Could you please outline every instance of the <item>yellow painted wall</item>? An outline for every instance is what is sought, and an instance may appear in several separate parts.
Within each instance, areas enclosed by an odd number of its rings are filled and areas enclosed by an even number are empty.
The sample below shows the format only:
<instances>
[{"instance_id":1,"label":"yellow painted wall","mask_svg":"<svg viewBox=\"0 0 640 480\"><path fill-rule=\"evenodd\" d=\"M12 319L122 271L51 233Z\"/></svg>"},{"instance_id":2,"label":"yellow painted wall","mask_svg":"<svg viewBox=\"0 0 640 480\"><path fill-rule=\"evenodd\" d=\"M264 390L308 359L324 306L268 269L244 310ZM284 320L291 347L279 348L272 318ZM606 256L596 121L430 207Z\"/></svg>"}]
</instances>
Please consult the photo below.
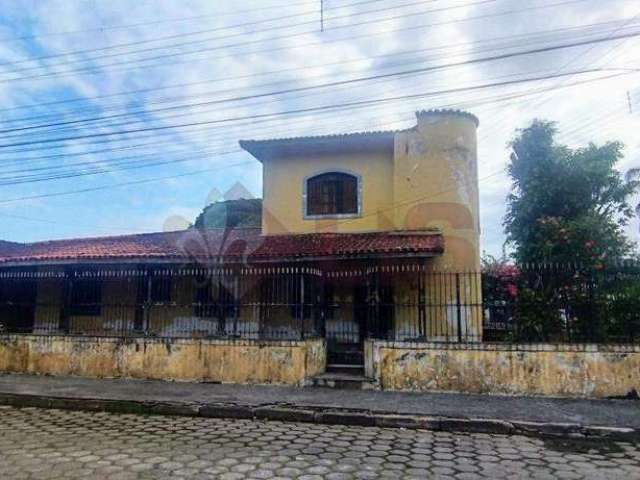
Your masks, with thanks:
<instances>
[{"instance_id":1,"label":"yellow painted wall","mask_svg":"<svg viewBox=\"0 0 640 480\"><path fill-rule=\"evenodd\" d=\"M453 269L478 270L480 266L479 251L479 210L477 168L476 123L474 119L467 115L454 113L433 113L419 114L416 128L396 134L394 151L394 222L397 229L417 229L435 227L443 233L446 253L433 260L434 269Z\"/></svg>"},{"instance_id":2,"label":"yellow painted wall","mask_svg":"<svg viewBox=\"0 0 640 480\"><path fill-rule=\"evenodd\" d=\"M479 246L479 217L477 169L476 122L471 115L454 112L418 112L416 127L395 134L394 153L349 153L263 159L263 234L324 232L328 231L347 232L381 231L423 229L433 227L443 232L446 253L432 261L434 269L478 270L480 265ZM332 219L322 220L303 218L303 182L306 177L329 170L346 170L361 175L363 180L362 197L363 212L361 218Z\"/></svg>"},{"instance_id":3,"label":"yellow painted wall","mask_svg":"<svg viewBox=\"0 0 640 480\"><path fill-rule=\"evenodd\" d=\"M393 212L389 208L393 201L393 188L391 182L393 175L393 156L382 152L370 154L321 155L264 160L263 175L263 234L330 232L347 232L389 230L394 228L392 220ZM304 220L303 215L303 178L330 170L346 171L361 175L363 187L362 217L353 219Z\"/></svg>"},{"instance_id":4,"label":"yellow painted wall","mask_svg":"<svg viewBox=\"0 0 640 480\"><path fill-rule=\"evenodd\" d=\"M325 371L326 355L323 340L313 340L286 342L231 341L179 339L126 339L70 336L2 335L0 339L0 371L7 372L61 375L76 375L90 377L122 377L152 379L247 383L301 384L308 378Z\"/></svg>"},{"instance_id":5,"label":"yellow painted wall","mask_svg":"<svg viewBox=\"0 0 640 480\"><path fill-rule=\"evenodd\" d=\"M69 316L69 331L73 334L120 335L123 331L132 331L135 319L135 307L137 295L137 278L116 278L102 280L101 297L102 306L99 316Z\"/></svg>"},{"instance_id":6,"label":"yellow painted wall","mask_svg":"<svg viewBox=\"0 0 640 480\"><path fill-rule=\"evenodd\" d=\"M383 389L418 391L451 391L467 393L481 393L527 395L545 395L575 397L604 397L625 395L633 389L640 390L640 346L601 346L591 345L584 348L555 345L520 345L510 349L493 344L479 346L467 345L417 344L369 341L365 347L366 373L375 378Z\"/></svg>"}]
</instances>

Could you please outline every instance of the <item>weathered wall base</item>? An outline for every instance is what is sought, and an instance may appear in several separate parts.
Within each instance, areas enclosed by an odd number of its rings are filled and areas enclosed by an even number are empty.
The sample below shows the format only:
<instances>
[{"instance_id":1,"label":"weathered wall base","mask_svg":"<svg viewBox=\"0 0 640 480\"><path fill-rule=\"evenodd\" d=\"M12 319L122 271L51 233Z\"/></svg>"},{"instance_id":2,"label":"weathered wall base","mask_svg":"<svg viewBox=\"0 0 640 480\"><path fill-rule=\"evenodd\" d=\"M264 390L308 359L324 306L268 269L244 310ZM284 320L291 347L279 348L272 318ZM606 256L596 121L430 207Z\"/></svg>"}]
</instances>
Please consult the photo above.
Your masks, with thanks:
<instances>
[{"instance_id":1,"label":"weathered wall base","mask_svg":"<svg viewBox=\"0 0 640 480\"><path fill-rule=\"evenodd\" d=\"M586 345L582 346L539 344L506 346L495 344L451 344L369 341L365 346L365 367L367 375L376 379L382 389L421 391L449 391L471 393L565 396L570 397L603 397L627 395L632 390L640 391L640 346L619 345L613 346Z\"/></svg>"},{"instance_id":2,"label":"weathered wall base","mask_svg":"<svg viewBox=\"0 0 640 480\"><path fill-rule=\"evenodd\" d=\"M0 371L9 372L96 377L118 377L234 383L256 383L301 384L308 378L324 372L326 361L325 344L323 340L287 341L217 340L82 337L73 336L0 335Z\"/></svg>"}]
</instances>

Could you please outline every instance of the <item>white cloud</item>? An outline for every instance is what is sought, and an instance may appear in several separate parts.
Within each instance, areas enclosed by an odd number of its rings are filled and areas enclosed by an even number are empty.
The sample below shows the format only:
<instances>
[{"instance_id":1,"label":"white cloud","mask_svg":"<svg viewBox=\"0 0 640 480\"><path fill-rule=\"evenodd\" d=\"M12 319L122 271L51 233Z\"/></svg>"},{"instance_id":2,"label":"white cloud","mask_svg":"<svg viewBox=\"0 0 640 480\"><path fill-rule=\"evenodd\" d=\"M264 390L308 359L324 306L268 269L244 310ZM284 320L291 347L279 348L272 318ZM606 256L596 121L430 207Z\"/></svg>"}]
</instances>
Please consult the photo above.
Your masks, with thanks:
<instances>
[{"instance_id":1,"label":"white cloud","mask_svg":"<svg viewBox=\"0 0 640 480\"><path fill-rule=\"evenodd\" d=\"M132 126L164 126L179 122L213 121L231 117L250 117L279 111L454 88L521 76L586 68L637 65L638 39L442 70L426 74L385 79L318 90L152 114L159 107L259 93L429 65L459 61L490 54L501 42L486 39L631 17L639 12L629 1L577 2L558 7L422 28L426 25L549 3L504 0L424 15L416 13L441 7L439 1L405 8L402 0L365 3L346 9L339 2L327 1L327 32L319 33L319 23L255 34L260 28L319 20L316 14L249 27L180 37L191 32L317 10L315 5L282 6L267 10L274 2L211 2L207 0L136 2L122 0L96 3L44 0L35 3L32 11L2 7L9 24L0 24L0 38L48 34L35 39L0 43L0 63L124 43L146 42L116 50L121 56L94 59L110 50L15 65L0 65L0 91L6 108L33 103L34 108L10 112L9 118L55 113L42 121L71 120L88 116L147 110L143 115L94 124L79 130L60 130L57 134L108 132L133 119L145 120ZM261 138L412 126L414 110L463 103L480 117L479 142L480 178L504 169L509 154L505 145L515 130L536 117L558 120L564 140L573 145L619 138L628 146L621 168L639 166L638 115L626 112L626 90L640 98L635 75L498 103L476 104L479 99L546 86L564 86L575 78L397 102L343 112L321 112L267 119L258 118L191 129L162 130L142 136L134 134L101 146L122 146L135 143L152 143L146 147L118 152L70 157L55 165L86 161L108 166L113 159L141 153L156 153L159 160L176 158L175 149L193 153L194 161L18 187L4 187L0 199L176 174L251 160L247 154L239 153L218 158L200 152L236 150L238 138ZM239 178L251 192L261 192L259 165L227 168L205 175L80 196L54 197L41 204L19 204L26 214L60 219L60 228L32 229L29 223L16 221L2 229L15 239L90 234L90 226L158 230L169 215L196 215L213 187L224 193ZM480 182L484 249L498 254L502 243L501 222L509 183L503 173ZM149 56L193 51L204 48L213 50L148 62L146 68L110 64ZM4 83L8 70L38 66L20 75L52 73L50 77ZM181 48L168 48L125 56L127 51L207 38L211 40ZM101 148L70 141L62 150L32 152L24 157L63 152L74 153ZM148 91L127 97L90 97L189 83L181 88ZM83 96L86 101L38 108L40 102ZM393 10L332 21L330 17L395 6ZM97 67L98 74L52 74L87 66ZM261 43L215 50L221 46L255 40ZM147 22L163 22L131 28L109 28L114 25L141 24ZM331 28L376 19L373 23L350 28ZM71 35L47 35L52 32L93 30ZM15 204L0 205L0 211L19 211ZM383 19L411 12L416 14L388 22ZM315 33L271 40L313 29ZM148 41L169 35L176 38L160 42ZM532 42L519 44L518 49L540 45ZM555 41L566 39L569 34L556 34ZM83 63L62 64L82 57ZM233 10L245 12L236 16L226 14ZM67 218L83 220L74 226ZM174 21L199 15L200 19ZM636 223L629 230L637 235ZM411 49L411 54L393 55ZM333 40L361 36L351 40Z\"/></svg>"}]
</instances>

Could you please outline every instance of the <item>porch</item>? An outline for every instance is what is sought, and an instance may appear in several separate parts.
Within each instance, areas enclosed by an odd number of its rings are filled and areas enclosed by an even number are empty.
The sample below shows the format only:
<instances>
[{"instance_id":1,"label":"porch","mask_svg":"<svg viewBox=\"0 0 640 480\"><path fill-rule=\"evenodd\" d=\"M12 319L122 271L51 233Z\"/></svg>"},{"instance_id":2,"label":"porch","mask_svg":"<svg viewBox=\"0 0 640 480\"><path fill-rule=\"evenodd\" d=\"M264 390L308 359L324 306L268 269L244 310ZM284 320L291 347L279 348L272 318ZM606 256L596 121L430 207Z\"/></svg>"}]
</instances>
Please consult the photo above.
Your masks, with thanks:
<instances>
[{"instance_id":1,"label":"porch","mask_svg":"<svg viewBox=\"0 0 640 480\"><path fill-rule=\"evenodd\" d=\"M86 265L5 268L0 273L0 324L3 332L42 335L66 335L99 337L208 339L271 341L289 341L321 338L326 340L328 363L363 365L363 348L367 339L406 341L480 341L482 325L480 274L433 272L428 259L399 259L395 260L320 262L266 266L231 265L207 268L196 265Z\"/></svg>"}]
</instances>

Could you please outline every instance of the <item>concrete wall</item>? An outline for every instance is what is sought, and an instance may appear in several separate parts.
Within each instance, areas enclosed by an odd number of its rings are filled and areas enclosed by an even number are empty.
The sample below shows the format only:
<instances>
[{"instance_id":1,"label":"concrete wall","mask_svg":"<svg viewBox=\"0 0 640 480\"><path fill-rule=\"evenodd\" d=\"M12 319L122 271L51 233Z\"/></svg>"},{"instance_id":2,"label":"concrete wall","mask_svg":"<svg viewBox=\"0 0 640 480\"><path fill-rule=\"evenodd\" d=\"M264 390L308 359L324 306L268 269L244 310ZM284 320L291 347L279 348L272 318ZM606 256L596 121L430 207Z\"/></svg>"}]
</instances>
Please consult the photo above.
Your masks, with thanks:
<instances>
[{"instance_id":1,"label":"concrete wall","mask_svg":"<svg viewBox=\"0 0 640 480\"><path fill-rule=\"evenodd\" d=\"M507 346L495 344L451 344L368 341L365 346L365 366L367 375L376 379L383 389L421 391L453 391L457 392L526 395L542 395L576 397L604 397L625 395L633 389L640 391L640 346L621 345L617 346L529 345Z\"/></svg>"},{"instance_id":2,"label":"concrete wall","mask_svg":"<svg viewBox=\"0 0 640 480\"><path fill-rule=\"evenodd\" d=\"M242 383L300 384L306 379L324 371L326 362L325 344L323 340L289 341L272 342L245 340L224 341L219 340L167 339L134 339L69 336L9 335L0 335L0 371L7 372L61 375L75 375L91 377L123 377L153 379Z\"/></svg>"}]
</instances>

